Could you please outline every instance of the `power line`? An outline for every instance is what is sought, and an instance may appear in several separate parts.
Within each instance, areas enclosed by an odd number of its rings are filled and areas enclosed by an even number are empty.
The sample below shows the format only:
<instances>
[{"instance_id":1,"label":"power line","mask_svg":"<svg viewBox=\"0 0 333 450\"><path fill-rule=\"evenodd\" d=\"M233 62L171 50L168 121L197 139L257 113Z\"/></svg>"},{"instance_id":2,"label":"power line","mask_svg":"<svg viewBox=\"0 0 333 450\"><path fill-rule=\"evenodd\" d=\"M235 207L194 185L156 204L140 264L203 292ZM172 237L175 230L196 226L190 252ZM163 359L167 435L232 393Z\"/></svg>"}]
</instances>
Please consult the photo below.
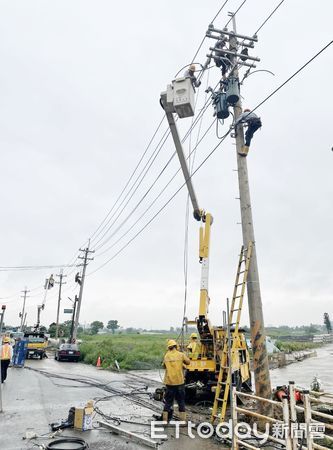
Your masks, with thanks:
<instances>
[{"instance_id":1,"label":"power line","mask_svg":"<svg viewBox=\"0 0 333 450\"><path fill-rule=\"evenodd\" d=\"M225 27L227 27L232 20L232 18L236 16L236 15L244 5L245 4L247 0L243 0L243 1L237 9L232 15L226 24Z\"/></svg>"},{"instance_id":2,"label":"power line","mask_svg":"<svg viewBox=\"0 0 333 450\"><path fill-rule=\"evenodd\" d=\"M146 214L161 196L174 179L181 169L179 168L155 198L152 202L141 215L132 225L128 230L124 233L110 246L105 250L95 256L100 256L106 253L116 245L124 236L128 234L128 233ZM204 134L196 146L190 154L195 151L198 146L207 134L214 122L214 120ZM206 102L205 107L201 111L198 117L202 117L205 112L210 104L210 103ZM183 143L190 134L187 132L185 136L182 140ZM169 161L173 158L176 153L175 151ZM198 119L194 125L194 126L198 123ZM189 129L194 128L193 126ZM156 180L152 183L154 184ZM141 199L139 203L141 203Z\"/></svg>"},{"instance_id":3,"label":"power line","mask_svg":"<svg viewBox=\"0 0 333 450\"><path fill-rule=\"evenodd\" d=\"M297 75L314 60L330 46L333 42L333 40L327 44L311 58L305 63L294 73L278 87L262 101L253 109L251 110L252 112L259 108L261 106L269 99L274 95L283 87Z\"/></svg>"},{"instance_id":4,"label":"power line","mask_svg":"<svg viewBox=\"0 0 333 450\"><path fill-rule=\"evenodd\" d=\"M216 14L213 18L210 23L212 23L212 25L222 11L224 7L228 2L228 0L226 0L222 5L219 10L218 10Z\"/></svg>"},{"instance_id":5,"label":"power line","mask_svg":"<svg viewBox=\"0 0 333 450\"><path fill-rule=\"evenodd\" d=\"M160 128L165 118L164 116L163 116L151 138L143 153L134 169L131 174L127 182L126 182L124 187L111 208L101 223L97 228L90 238L92 240L95 238L96 234L100 229L102 225L103 225L110 215L118 202L127 188L132 179L150 147Z\"/></svg>"},{"instance_id":6,"label":"power line","mask_svg":"<svg viewBox=\"0 0 333 450\"><path fill-rule=\"evenodd\" d=\"M134 213L138 207L146 197L158 180L162 174L171 162L176 153L175 151L167 162L160 173L152 184L143 196L129 214L112 234L103 242L98 246L97 245L107 234L119 219L126 207L137 191L147 173L156 158L157 154L154 158L151 164L147 169L143 176L128 199L123 207L120 212L113 221L103 233L102 237L97 241L94 245L95 250L99 250L115 235ZM204 113L207 109L211 102L207 101L197 117L188 130L183 139L184 143L189 136L192 130L197 124ZM166 141L166 138L170 135L170 130L166 130L162 138L159 143L160 147L157 153L159 153ZM125 197L122 202L118 207L114 214L119 211L119 209L129 194L131 190L130 190ZM142 175L143 171L141 171L140 175L136 180L131 189L133 188L141 175ZM149 159L145 167L146 169ZM164 135L165 137L162 143ZM108 222L110 223L111 218Z\"/></svg>"},{"instance_id":7,"label":"power line","mask_svg":"<svg viewBox=\"0 0 333 450\"><path fill-rule=\"evenodd\" d=\"M107 249L100 253L95 256L100 256L106 253L111 249L132 230L137 223L142 219L151 208L162 195L181 170L181 168L179 168L174 174L155 198L152 202L146 209L139 217L131 226L128 230L124 233L110 246ZM214 121L212 121L212 122L198 143L198 146L204 138L212 127L214 123ZM191 154L195 151L197 147L196 147L192 150Z\"/></svg>"},{"instance_id":8,"label":"power line","mask_svg":"<svg viewBox=\"0 0 333 450\"><path fill-rule=\"evenodd\" d=\"M105 229L105 222L107 221L115 207L124 193L134 176L137 170L145 156L150 147L160 128L165 118L164 114L156 129L154 133L138 162L121 192L114 203L109 211L95 231L90 237L92 242L100 233L98 232L102 229L100 228ZM211 21L213 23L219 15L229 0L225 0L224 2L215 15ZM206 37L205 35L199 46L192 60L193 61L197 55L201 48ZM76 257L75 261L78 259Z\"/></svg>"},{"instance_id":9,"label":"power line","mask_svg":"<svg viewBox=\"0 0 333 450\"><path fill-rule=\"evenodd\" d=\"M257 35L259 31L260 31L267 22L275 13L278 9L284 2L286 0L281 0L280 2L275 8L264 21L259 27L254 34L255 35Z\"/></svg>"},{"instance_id":10,"label":"power line","mask_svg":"<svg viewBox=\"0 0 333 450\"><path fill-rule=\"evenodd\" d=\"M102 268L110 262L117 256L135 239L142 233L169 204L176 196L182 189L186 184L186 180L174 193L167 201L152 217L134 236L109 259L96 269L88 275L91 275L96 272ZM191 178L202 166L216 150L221 144L227 136L231 131L230 129L226 134L203 161L192 174L190 177Z\"/></svg>"},{"instance_id":11,"label":"power line","mask_svg":"<svg viewBox=\"0 0 333 450\"><path fill-rule=\"evenodd\" d=\"M184 348L185 342L185 333L187 325L185 322L186 318L187 307L188 289L188 275L189 241L189 228L190 196L188 192L186 203L185 213L184 240L183 266L184 284L184 291L183 314L181 328L181 335L182 339L181 343ZM196 154L196 149L198 145L201 129L203 117L202 115L197 135L197 141L196 139L195 149L193 153L193 157L191 160L191 138L189 141L189 153L188 157L189 165L189 173L192 174L194 166ZM206 103L208 94L208 90L210 75L210 71L207 72L207 77L205 93L205 103Z\"/></svg>"},{"instance_id":12,"label":"power line","mask_svg":"<svg viewBox=\"0 0 333 450\"><path fill-rule=\"evenodd\" d=\"M133 171L120 194L112 207L109 212L95 231L91 236L91 240L96 235L105 221L111 213L113 209L117 203L128 186L152 143L162 124L165 118L164 114L143 153ZM77 260L77 256L72 264L63 265L59 265L31 266L0 267L0 271L3 270L34 270L46 268L72 267L75 267L75 261ZM211 22L213 23L218 16L221 12L226 4L227 4L228 0L226 0L219 9L213 18ZM199 51L202 44L200 44Z\"/></svg>"},{"instance_id":13,"label":"power line","mask_svg":"<svg viewBox=\"0 0 333 450\"><path fill-rule=\"evenodd\" d=\"M106 222L118 202L127 188L134 176L137 170L144 158L151 145L159 130L165 118L163 114L163 117L159 123L148 144L138 162L131 174L127 182L111 208L105 217L90 238L93 239L100 234L99 232ZM211 22L212 23L214 22L228 2L228 0L226 0L219 9L213 18ZM56 267L74 267L72 271L68 272L67 275L75 271L75 263L77 260L77 255L74 260L73 264L71 264L60 266L53 266ZM206 36L202 40L193 59L193 61L201 48ZM36 270L38 269L26 268L19 270ZM48 266L42 267L39 268L53 268L52 266ZM104 233L102 239L105 235ZM97 243L101 241L99 240Z\"/></svg>"},{"instance_id":14,"label":"power line","mask_svg":"<svg viewBox=\"0 0 333 450\"><path fill-rule=\"evenodd\" d=\"M186 180L154 215L129 241L125 244L110 258L106 261L100 266L88 275L91 275L101 269L110 262L114 259L121 253L152 223L155 219L169 204L182 189L186 184ZM298 74L331 45L333 41L331 41L311 58L270 94L255 107L252 111L254 111L257 109L273 96L283 87L290 81ZM230 130L222 137L220 141L205 158L200 164L193 172L190 177L191 179L215 152L225 139L230 133L232 129L228 129Z\"/></svg>"},{"instance_id":15,"label":"power line","mask_svg":"<svg viewBox=\"0 0 333 450\"><path fill-rule=\"evenodd\" d=\"M206 36L205 34L201 41L192 59L191 64L193 63L197 56L206 38ZM225 0L225 1L219 9L213 18L210 23L213 23L219 15L223 9L226 4L227 4L229 0Z\"/></svg>"},{"instance_id":16,"label":"power line","mask_svg":"<svg viewBox=\"0 0 333 450\"><path fill-rule=\"evenodd\" d=\"M58 268L73 267L73 265L65 265L67 264L61 265L62 264L58 265L50 265L22 266L0 266L0 272L3 271L17 271L34 270L49 269Z\"/></svg>"},{"instance_id":17,"label":"power line","mask_svg":"<svg viewBox=\"0 0 333 450\"><path fill-rule=\"evenodd\" d=\"M157 133L165 118L164 114L163 117L158 126L151 139L148 144L148 145L134 170L117 199L105 218L104 218L102 222L96 230L91 236L90 239L92 240L94 239L96 234L107 219L113 210L115 206L128 186L136 171L142 161L152 142ZM230 0L225 0L224 2L217 12L213 18L210 23L214 23L214 22L220 14L225 6L228 2ZM206 35L205 34L195 54L192 59L192 63L194 61L202 46L205 39L206 39ZM243 2L244 4L246 0ZM240 9L239 7L237 11Z\"/></svg>"},{"instance_id":18,"label":"power line","mask_svg":"<svg viewBox=\"0 0 333 450\"><path fill-rule=\"evenodd\" d=\"M163 117L148 144L148 145L139 161L136 166L129 179L112 207L105 218L104 218L102 222L96 230L91 236L90 239L93 240L96 236L96 234L100 229L112 212L115 206L128 186L133 177L142 161L150 146L157 133L163 122L165 117L163 115ZM213 18L211 22L212 23L214 22L221 12L226 4L227 4L229 0L225 0L225 1L219 9ZM196 57L201 48L206 37L205 35L199 46L192 60L193 61ZM95 244L96 245L99 241Z\"/></svg>"},{"instance_id":19,"label":"power line","mask_svg":"<svg viewBox=\"0 0 333 450\"><path fill-rule=\"evenodd\" d=\"M198 143L202 123L202 119L204 114L212 102L211 99L207 99L207 92L205 95L205 101L203 106L200 111L200 112L192 123L182 140L183 144L189 136L190 137L193 130L197 125L200 121L197 140L197 144L194 150L195 151L198 145L206 135L210 128L214 122L213 122L205 133ZM149 210L155 203L160 197L165 190L173 180L180 170L179 168L173 176L154 200L134 224L118 239L110 246L102 252L97 254L96 256L100 256L106 253L116 245L138 222ZM156 183L157 179L156 179L147 191L127 217L123 222L111 236L109 236L103 244L98 247L95 247L95 251L101 249L119 230L128 220L130 218L146 196L147 193L151 190L152 186ZM175 151L167 163L166 166L170 163L176 153ZM214 90L218 85L220 83L216 83Z\"/></svg>"},{"instance_id":20,"label":"power line","mask_svg":"<svg viewBox=\"0 0 333 450\"><path fill-rule=\"evenodd\" d=\"M113 215L117 215L113 221L108 227L108 225L112 219L111 217L103 227L102 236L94 244L94 248L98 249L97 244L99 244L110 230L113 226L118 220L128 204L131 200L144 180L155 161L157 157L160 153L163 148L166 141L170 134L170 130L166 130L161 139L158 145L145 165L139 175L126 195L118 206ZM119 209L123 206L119 214L117 214Z\"/></svg>"},{"instance_id":21,"label":"power line","mask_svg":"<svg viewBox=\"0 0 333 450\"><path fill-rule=\"evenodd\" d=\"M96 251L102 248L121 228L129 219L132 216L139 206L147 196L159 179L171 162L176 154L176 152L173 153L156 178L142 197L129 214L113 233L98 247L95 247ZM199 121L203 116L210 104L211 103L207 102L206 103L200 112L196 120L190 127L190 128L185 135L182 142L185 142L190 135L190 133L195 127ZM105 252L101 253L104 254Z\"/></svg>"}]
</instances>

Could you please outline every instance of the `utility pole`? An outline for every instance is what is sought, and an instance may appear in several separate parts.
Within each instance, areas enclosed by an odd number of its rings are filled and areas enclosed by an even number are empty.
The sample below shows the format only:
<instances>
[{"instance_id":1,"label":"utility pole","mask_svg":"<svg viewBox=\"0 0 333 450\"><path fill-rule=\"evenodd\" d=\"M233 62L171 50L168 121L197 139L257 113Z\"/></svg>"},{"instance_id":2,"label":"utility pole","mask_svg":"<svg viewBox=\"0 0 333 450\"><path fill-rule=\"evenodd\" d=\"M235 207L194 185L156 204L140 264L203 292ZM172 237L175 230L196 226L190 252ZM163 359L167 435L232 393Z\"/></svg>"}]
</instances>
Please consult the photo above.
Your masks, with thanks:
<instances>
[{"instance_id":1,"label":"utility pole","mask_svg":"<svg viewBox=\"0 0 333 450\"><path fill-rule=\"evenodd\" d=\"M0 331L1 347L1 351L2 349L2 331L4 319L5 309L6 311L6 305L2 305L1 309L0 318ZM2 398L2 382L0 384L0 413L4 412L3 411ZM0 375L1 373L1 356L0 358ZM1 381L3 380L0 380Z\"/></svg>"},{"instance_id":2,"label":"utility pole","mask_svg":"<svg viewBox=\"0 0 333 450\"><path fill-rule=\"evenodd\" d=\"M247 165L247 158L239 154L244 144L244 136L243 127L241 124L235 127L235 133L240 201L243 241L244 248L247 248L249 241L254 242L248 275L247 290L249 306L250 325L253 356L253 361L256 395L266 398L271 398L271 387L268 357L266 345L266 337L259 278L253 220L252 215L249 181ZM236 62L237 58L237 33L236 29L235 16L231 13L233 24L233 34L229 34L229 53L231 62L233 68L229 76L238 80L239 76ZM234 113L235 122L242 112L241 95L233 108ZM254 36L252 42L258 40Z\"/></svg>"},{"instance_id":3,"label":"utility pole","mask_svg":"<svg viewBox=\"0 0 333 450\"><path fill-rule=\"evenodd\" d=\"M73 342L74 326L76 310L78 299L77 295L75 295L75 299L73 303L73 309L71 325L70 336L70 341L68 342L72 343ZM68 298L72 301L69 297Z\"/></svg>"},{"instance_id":4,"label":"utility pole","mask_svg":"<svg viewBox=\"0 0 333 450\"><path fill-rule=\"evenodd\" d=\"M25 312L23 323L23 331L25 329L26 325L27 312Z\"/></svg>"},{"instance_id":5,"label":"utility pole","mask_svg":"<svg viewBox=\"0 0 333 450\"><path fill-rule=\"evenodd\" d=\"M79 256L78 258L83 260L83 264L78 265L83 267L82 271L82 275L80 278L77 273L77 275L74 279L79 283L80 287L79 296L77 302L76 308L76 312L74 324L73 336L72 339L76 341L77 335L77 328L78 330L80 311L82 302L83 290L86 272L86 268L88 264L88 260L89 262L95 258L90 258L87 256L91 253L94 253L94 251L90 250L89 251L90 241L89 239L88 246L84 249L80 249L80 251L85 255L83 256Z\"/></svg>"},{"instance_id":6,"label":"utility pole","mask_svg":"<svg viewBox=\"0 0 333 450\"><path fill-rule=\"evenodd\" d=\"M59 277L59 281L55 281L56 284L59 284L58 300L57 311L56 328L55 339L58 339L59 329L59 319L60 309L61 295L62 285L67 283L65 282L63 282L63 278L68 276L63 274L63 270L61 268L60 273L61 274L56 274L57 277Z\"/></svg>"},{"instance_id":7,"label":"utility pole","mask_svg":"<svg viewBox=\"0 0 333 450\"><path fill-rule=\"evenodd\" d=\"M20 327L20 331L23 332L24 322L25 310L26 298L28 298L27 293L31 291L27 290L27 287L24 287L26 288L22 291L21 292L25 295L21 296L23 299L23 303L22 310L20 314L21 322Z\"/></svg>"},{"instance_id":8,"label":"utility pole","mask_svg":"<svg viewBox=\"0 0 333 450\"><path fill-rule=\"evenodd\" d=\"M253 360L256 395L266 398L271 398L271 388L264 322L256 250L256 244L254 232L247 165L247 157L240 155L244 146L244 133L242 124L237 124L234 135L236 142L237 167L239 186L239 193L243 241L244 248L247 248L250 240L253 244L252 252L247 281L247 289L249 308L251 339L253 354ZM229 116L228 105L232 103L235 123L242 112L238 66L244 66L255 69L254 62L261 60L248 54L248 50L253 48L258 36L246 36L238 33L236 27L235 14L229 13L233 23L233 30L223 29L216 29L213 24L209 25L206 36L216 40L223 46L219 48L215 46L210 48L211 52L208 56L208 63L212 57L223 60L230 69L227 79L222 82L224 88L219 94L225 97L225 102L221 107L221 113L225 114L225 118ZM223 47L228 42L228 48ZM244 48L240 53L239 47ZM267 412L265 407L262 412Z\"/></svg>"}]
</instances>

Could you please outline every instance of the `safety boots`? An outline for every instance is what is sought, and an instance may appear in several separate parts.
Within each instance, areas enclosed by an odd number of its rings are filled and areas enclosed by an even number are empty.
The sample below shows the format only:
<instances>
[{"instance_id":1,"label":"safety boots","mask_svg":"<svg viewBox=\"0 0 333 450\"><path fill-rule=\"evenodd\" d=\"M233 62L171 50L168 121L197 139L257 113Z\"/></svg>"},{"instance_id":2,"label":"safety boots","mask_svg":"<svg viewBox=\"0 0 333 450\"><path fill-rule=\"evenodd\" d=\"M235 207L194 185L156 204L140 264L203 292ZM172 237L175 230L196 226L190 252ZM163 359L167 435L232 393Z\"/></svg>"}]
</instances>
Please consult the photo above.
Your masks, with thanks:
<instances>
[{"instance_id":1,"label":"safety boots","mask_svg":"<svg viewBox=\"0 0 333 450\"><path fill-rule=\"evenodd\" d=\"M239 152L238 151L239 155L243 156L247 156L247 155L249 151L249 147L245 145L243 146L242 146L240 151Z\"/></svg>"},{"instance_id":2,"label":"safety boots","mask_svg":"<svg viewBox=\"0 0 333 450\"><path fill-rule=\"evenodd\" d=\"M169 416L168 418L169 414L168 411L163 411L162 416L163 423L164 422L168 422Z\"/></svg>"},{"instance_id":3,"label":"safety boots","mask_svg":"<svg viewBox=\"0 0 333 450\"><path fill-rule=\"evenodd\" d=\"M186 423L187 421L186 412L179 412L179 421L184 422Z\"/></svg>"},{"instance_id":4,"label":"safety boots","mask_svg":"<svg viewBox=\"0 0 333 450\"><path fill-rule=\"evenodd\" d=\"M173 410L169 411L163 411L162 414L158 420L165 422L170 422L172 420L173 414Z\"/></svg>"}]
</instances>

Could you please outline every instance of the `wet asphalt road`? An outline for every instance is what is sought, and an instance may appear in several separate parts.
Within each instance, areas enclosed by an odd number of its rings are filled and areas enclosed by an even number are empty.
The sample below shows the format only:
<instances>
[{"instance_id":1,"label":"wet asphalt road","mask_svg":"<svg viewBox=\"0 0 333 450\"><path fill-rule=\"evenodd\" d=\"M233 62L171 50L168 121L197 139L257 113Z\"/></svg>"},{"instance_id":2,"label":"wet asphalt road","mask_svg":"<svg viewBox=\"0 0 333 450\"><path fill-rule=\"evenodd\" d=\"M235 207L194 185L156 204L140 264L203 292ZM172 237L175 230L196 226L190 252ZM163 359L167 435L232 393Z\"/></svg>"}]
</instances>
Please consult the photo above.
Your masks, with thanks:
<instances>
[{"instance_id":1,"label":"wet asphalt road","mask_svg":"<svg viewBox=\"0 0 333 450\"><path fill-rule=\"evenodd\" d=\"M148 436L150 432L149 423L153 413L161 411L161 403L150 400L147 395L136 396L149 403L152 409L133 403L134 394L129 400L119 395L115 395L115 391L130 392L139 390L148 385L151 392L160 384L160 371L140 372L121 374L102 370L78 363L58 362L51 358L43 360L30 360L26 363L27 369L10 368L7 381L3 384L3 405L4 413L0 415L0 450L24 450L38 448L32 444L49 442L45 439L39 439L32 441L23 440L26 430L31 429L40 435L49 433L49 424L67 417L70 406L83 406L86 400L109 396L108 401L101 401L98 405L104 413L143 424L122 424L123 428ZM333 392L333 345L318 349L318 356L271 372L272 385L285 384L291 379L301 386L308 388L314 375L318 375L326 391ZM83 433L67 430L62 434L82 436L90 445L90 449L124 449L133 450L147 448L127 441L123 438L99 429ZM191 439L182 434L179 440L174 438L174 430L168 430L168 439L160 448L166 450L187 448L209 450L220 448L213 440ZM112 388L113 393L107 392L95 385L81 384L79 380L94 384L99 383ZM55 378L41 374L38 370L59 375L68 379ZM203 418L195 415L191 417L196 421Z\"/></svg>"},{"instance_id":2,"label":"wet asphalt road","mask_svg":"<svg viewBox=\"0 0 333 450\"><path fill-rule=\"evenodd\" d=\"M113 373L79 363L57 362L50 355L49 359L41 360L29 360L24 369L14 368L9 369L8 378L3 386L3 405L4 413L0 415L0 450L24 450L38 448L32 444L50 442L45 438L49 432L49 424L67 417L69 408L73 406L83 406L87 400L110 396L109 401L101 401L98 405L106 414L137 422L141 424L121 424L122 427L145 436L149 438L152 414L160 412L162 404L149 399L147 395L135 396L149 403L152 409L133 403L134 394L130 399L104 391L98 387L80 383L78 379L91 383L101 383L117 391L129 392L141 389L148 385L151 392L160 384L150 380L146 380L137 375ZM116 436L104 430L98 429L82 433L71 430L66 430L62 433L67 436L80 436L88 442L91 450L96 449L102 450L106 449L133 450L147 448L127 441L124 437ZM167 430L168 439L160 448L167 450L186 448L208 450L220 448L214 442L198 439L191 440L186 436L182 434L178 440L174 438L174 430ZM44 437L29 441L21 439L29 429ZM72 379L55 378L41 374L38 370L45 371L49 373Z\"/></svg>"}]
</instances>

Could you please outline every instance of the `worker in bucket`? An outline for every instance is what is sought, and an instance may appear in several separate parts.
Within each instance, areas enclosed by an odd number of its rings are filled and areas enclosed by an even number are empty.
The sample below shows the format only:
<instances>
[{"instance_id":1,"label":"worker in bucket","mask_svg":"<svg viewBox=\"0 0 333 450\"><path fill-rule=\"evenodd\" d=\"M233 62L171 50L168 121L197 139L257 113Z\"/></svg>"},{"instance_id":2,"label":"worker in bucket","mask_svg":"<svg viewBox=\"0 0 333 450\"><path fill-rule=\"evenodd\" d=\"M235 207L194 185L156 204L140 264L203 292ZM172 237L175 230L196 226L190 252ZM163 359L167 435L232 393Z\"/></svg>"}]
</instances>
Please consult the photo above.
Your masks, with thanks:
<instances>
[{"instance_id":1,"label":"worker in bucket","mask_svg":"<svg viewBox=\"0 0 333 450\"><path fill-rule=\"evenodd\" d=\"M198 337L197 333L192 333L190 337L190 341L188 345L187 344L188 355L190 359L198 359L199 356L201 352L201 346L199 341L198 343Z\"/></svg>"},{"instance_id":2,"label":"worker in bucket","mask_svg":"<svg viewBox=\"0 0 333 450\"><path fill-rule=\"evenodd\" d=\"M195 64L191 64L188 69L184 72L184 78L190 78L192 83L193 88L198 87L201 85L201 81L198 81L195 75L196 68Z\"/></svg>"},{"instance_id":3,"label":"worker in bucket","mask_svg":"<svg viewBox=\"0 0 333 450\"><path fill-rule=\"evenodd\" d=\"M235 123L235 127L242 123L247 125L247 129L245 133L245 145L240 149L242 150L238 153L243 156L247 156L252 139L254 134L262 125L261 119L253 112L247 108L238 118Z\"/></svg>"},{"instance_id":4,"label":"worker in bucket","mask_svg":"<svg viewBox=\"0 0 333 450\"><path fill-rule=\"evenodd\" d=\"M186 355L178 350L176 341L171 339L167 344L167 351L164 357L163 365L166 370L164 380L166 387L164 398L164 408L162 416L163 421L167 422L171 420L173 415L173 405L175 399L177 401L179 409L179 418L182 422L186 420L185 405L185 396L184 373L183 369L185 365L190 365L190 360Z\"/></svg>"},{"instance_id":5,"label":"worker in bucket","mask_svg":"<svg viewBox=\"0 0 333 450\"><path fill-rule=\"evenodd\" d=\"M7 377L7 372L10 362L12 358L12 347L10 343L10 338L6 336L2 338L1 355L0 353L1 362L1 384L2 382L3 384Z\"/></svg>"}]
</instances>

